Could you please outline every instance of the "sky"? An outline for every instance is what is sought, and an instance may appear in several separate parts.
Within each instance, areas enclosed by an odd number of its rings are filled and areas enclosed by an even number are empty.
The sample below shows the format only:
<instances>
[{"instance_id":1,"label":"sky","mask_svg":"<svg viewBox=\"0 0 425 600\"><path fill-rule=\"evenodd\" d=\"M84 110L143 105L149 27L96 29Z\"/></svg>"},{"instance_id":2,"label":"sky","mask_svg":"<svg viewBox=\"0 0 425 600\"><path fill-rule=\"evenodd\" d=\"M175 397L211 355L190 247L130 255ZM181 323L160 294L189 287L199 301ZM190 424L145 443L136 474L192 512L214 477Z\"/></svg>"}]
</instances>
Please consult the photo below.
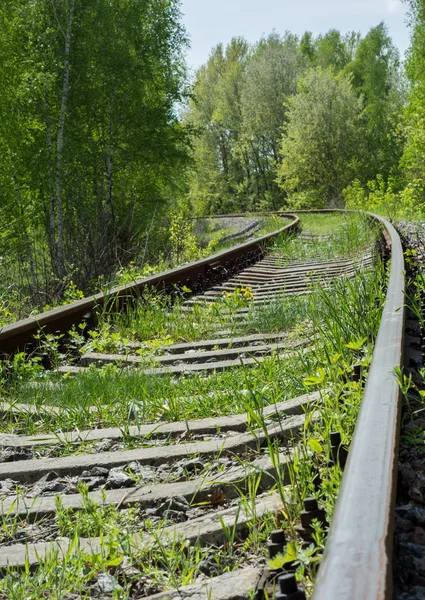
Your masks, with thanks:
<instances>
[{"instance_id":1,"label":"sky","mask_svg":"<svg viewBox=\"0 0 425 600\"><path fill-rule=\"evenodd\" d=\"M267 35L274 30L281 34L287 30L300 35L307 30L314 34L325 33L334 27L344 33L354 30L359 31L364 35L373 27L383 21L388 25L390 35L403 56L409 44L409 30L406 24L406 5L399 0L209 0L182 0L183 20L191 41L191 48L188 52L188 64L193 70L205 63L212 47L221 42L228 43L232 37L242 36L252 43L258 41L263 34Z\"/></svg>"}]
</instances>

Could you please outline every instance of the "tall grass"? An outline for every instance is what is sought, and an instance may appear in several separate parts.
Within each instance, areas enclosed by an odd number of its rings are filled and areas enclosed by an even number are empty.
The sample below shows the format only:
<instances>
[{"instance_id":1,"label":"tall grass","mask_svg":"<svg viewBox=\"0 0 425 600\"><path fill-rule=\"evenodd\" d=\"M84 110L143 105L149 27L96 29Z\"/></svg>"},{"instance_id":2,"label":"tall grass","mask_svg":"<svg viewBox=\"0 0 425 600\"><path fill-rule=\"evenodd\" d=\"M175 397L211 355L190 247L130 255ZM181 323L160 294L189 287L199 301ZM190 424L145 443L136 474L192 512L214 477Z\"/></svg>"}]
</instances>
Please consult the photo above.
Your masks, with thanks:
<instances>
[{"instance_id":1,"label":"tall grass","mask_svg":"<svg viewBox=\"0 0 425 600\"><path fill-rule=\"evenodd\" d=\"M39 407L39 415L31 416L22 411L5 417L2 424L3 431L34 433L115 424L124 431L128 424L180 420L246 412L254 429L260 429L266 437L268 453L275 468L275 488L281 493L282 507L279 517L284 519L290 541L275 563L293 560L297 566L297 575L311 591L327 528L316 524L313 544L306 548L301 545L295 530L304 497L314 495L326 510L329 521L336 502L342 474L339 456L349 446L356 420L383 306L386 272L379 262L371 270L358 270L353 279L338 279L329 286L313 285L308 296L300 299L283 297L261 311L250 310L251 327L294 327L294 337L308 334L311 338L311 347L284 358L276 353L252 367L240 367L221 373L198 374L176 378L169 375L147 376L137 370L123 370L113 365L100 369L91 368L79 375L64 378L55 373L39 378L36 386L30 376L18 377L4 386L3 393L13 404L28 403ZM134 527L134 513L122 520L115 518L114 509L99 508L79 517L61 511L61 526L64 532L75 531L72 553L53 553L32 573L28 567L22 574L9 569L0 583L0 595L13 599L24 598L62 597L66 594L86 594L100 573L114 574L122 589L115 591L115 597L127 598L136 581L151 582L153 591L194 582L200 573L200 564L213 556L217 567L216 574L231 570L262 552L261 543L269 531L277 527L277 516L262 520L256 517L253 501L259 490L260 472L248 484L248 492L240 490L240 504L251 507L253 516L248 541L239 547L234 526L223 527L224 541L222 550L212 550L196 544L190 547L177 538L164 545L161 533L162 523L158 523L156 539L152 545L134 548L130 542L129 524ZM264 407L309 391L322 390L321 401L306 410L304 430L300 441L293 441L291 449L292 462L290 467L281 465L279 455L284 449L267 437L267 423L264 417ZM78 551L78 539L88 532L108 532L109 540L103 539L100 552L90 556ZM167 321L172 308L163 298L163 312L154 324L163 324L162 337L169 335ZM136 317L146 336L152 336L155 329L150 323L143 325L143 315L155 320L154 310L146 311ZM340 432L343 446L335 451L330 442L330 432ZM136 566L136 575L128 577L119 565ZM289 469L290 485L284 485L287 478L284 469ZM59 407L58 414L48 411L49 406Z\"/></svg>"},{"instance_id":2,"label":"tall grass","mask_svg":"<svg viewBox=\"0 0 425 600\"><path fill-rule=\"evenodd\" d=\"M326 226L311 227L311 218L301 217L301 224L307 220L306 230L315 233L326 233L330 237L326 239L304 239L294 235L282 235L278 237L274 245L274 251L286 262L290 260L323 259L327 260L350 256L360 251L373 247L375 241L380 230L380 226L376 225L367 217L356 214L344 214L337 216L332 216L331 221L333 221L332 227Z\"/></svg>"}]
</instances>

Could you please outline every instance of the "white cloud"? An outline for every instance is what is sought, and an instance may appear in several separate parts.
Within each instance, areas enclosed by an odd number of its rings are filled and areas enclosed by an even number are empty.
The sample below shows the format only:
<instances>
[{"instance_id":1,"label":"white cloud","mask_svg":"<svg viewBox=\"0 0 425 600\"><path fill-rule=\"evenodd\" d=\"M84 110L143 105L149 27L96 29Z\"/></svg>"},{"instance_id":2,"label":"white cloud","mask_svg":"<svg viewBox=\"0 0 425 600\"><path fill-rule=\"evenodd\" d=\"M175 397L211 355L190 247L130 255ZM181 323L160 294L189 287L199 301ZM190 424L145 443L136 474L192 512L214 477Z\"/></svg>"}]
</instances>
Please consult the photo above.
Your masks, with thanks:
<instances>
[{"instance_id":1,"label":"white cloud","mask_svg":"<svg viewBox=\"0 0 425 600\"><path fill-rule=\"evenodd\" d=\"M390 14L394 14L404 10L404 8L400 0L387 0L387 9Z\"/></svg>"}]
</instances>

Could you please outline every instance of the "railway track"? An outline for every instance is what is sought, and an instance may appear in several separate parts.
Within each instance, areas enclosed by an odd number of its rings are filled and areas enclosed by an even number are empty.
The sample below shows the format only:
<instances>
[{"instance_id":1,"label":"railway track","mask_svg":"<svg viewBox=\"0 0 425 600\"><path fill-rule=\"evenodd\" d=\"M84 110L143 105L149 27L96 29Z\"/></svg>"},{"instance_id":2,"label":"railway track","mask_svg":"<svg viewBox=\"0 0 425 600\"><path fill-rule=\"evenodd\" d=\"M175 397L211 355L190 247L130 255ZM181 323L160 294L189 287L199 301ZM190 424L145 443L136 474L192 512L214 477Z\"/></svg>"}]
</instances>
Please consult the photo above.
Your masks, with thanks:
<instances>
[{"instance_id":1,"label":"railway track","mask_svg":"<svg viewBox=\"0 0 425 600\"><path fill-rule=\"evenodd\" d=\"M309 299L332 298L360 274L374 273L379 244L360 248L346 257L330 258L312 253L303 260L289 257L274 243L275 233L243 244L214 257L4 328L0 335L0 349L6 354L27 348L40 326L48 332L66 332L83 319L91 322L96 305L111 306L121 311L148 303L158 302L152 293L175 297L176 306L166 300L161 311L168 318L178 310L178 318L196 322L194 340L152 346L141 340L126 341L114 352L90 351L90 344L70 362L63 359L47 382L36 380L32 387L36 402L3 399L0 409L6 427L1 435L0 490L3 514L3 539L0 543L0 570L15 586L21 574L49 567L63 572L63 564L80 571L81 587L67 597L192 598L234 599L251 597L302 598L304 593L293 577L294 559L266 569L263 549L266 544L271 558L284 555L287 542L296 539L300 551L315 542L313 518L326 530L322 476L346 466L325 552L314 588L314 598L386 598L390 595L392 506L395 490L399 389L392 370L401 364L403 333L403 259L399 238L390 224L380 219L391 255L390 273L384 309L346 467L347 445L338 432L330 432L329 449L325 451L325 437L317 439L329 406L349 402L347 380L352 394L360 394L366 369L362 362L360 344L350 349L356 359L331 382L316 377L318 343L312 323L304 318L302 328L269 326L278 309L307 305ZM53 395L62 393L63 382L102 376L107 387L109 368L133 386L135 376L151 381L164 380L196 401L198 395L210 417L184 417L167 421L171 399L160 400L167 409L155 420L136 402L117 402L115 422L110 415L115 411L98 403L85 406L83 417L90 426L67 427L77 415L73 404L40 403L40 388ZM271 371L279 376L277 388L293 378L287 390L258 391L251 379L270 377ZM327 244L327 235L300 234L304 244ZM234 403L231 414L215 416L223 402ZM306 591L311 596L314 559L311 572L304 571ZM300 476L300 459L313 461ZM292 371L306 369L300 383ZM298 218L284 229L297 231ZM125 414L125 424L114 424ZM295 531L290 524L301 519ZM177 393L174 402L185 402ZM182 581L197 580L182 587ZM87 563L94 568L89 577ZM231 393L225 387L236 386Z\"/></svg>"}]
</instances>

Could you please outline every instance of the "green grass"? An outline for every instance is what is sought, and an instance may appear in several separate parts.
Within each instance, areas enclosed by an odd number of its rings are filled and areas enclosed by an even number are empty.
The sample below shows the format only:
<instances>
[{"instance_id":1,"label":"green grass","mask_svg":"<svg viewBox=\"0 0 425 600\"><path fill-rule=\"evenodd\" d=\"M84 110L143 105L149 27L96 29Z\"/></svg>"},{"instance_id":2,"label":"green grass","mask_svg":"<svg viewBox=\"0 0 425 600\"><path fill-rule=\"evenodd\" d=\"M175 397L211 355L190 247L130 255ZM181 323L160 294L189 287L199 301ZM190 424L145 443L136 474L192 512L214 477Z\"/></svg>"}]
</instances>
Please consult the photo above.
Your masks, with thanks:
<instances>
[{"instance_id":1,"label":"green grass","mask_svg":"<svg viewBox=\"0 0 425 600\"><path fill-rule=\"evenodd\" d=\"M221 330L228 331L227 337L265 332L275 332L288 330L305 317L307 303L305 297L282 297L267 304L255 305L249 296L245 297L243 292L236 291L213 299L209 303L193 305L189 314L185 309L182 302L177 300L171 308L167 298L155 292L145 293L136 307L128 308L123 312L115 315L107 315L100 325L100 329L89 333L90 341L81 348L83 352L125 352L128 341L139 341L146 345L145 349L137 352L142 355L149 354L149 350L154 351L171 343L215 339ZM243 319L236 318L240 308L249 308Z\"/></svg>"},{"instance_id":2,"label":"green grass","mask_svg":"<svg viewBox=\"0 0 425 600\"><path fill-rule=\"evenodd\" d=\"M301 545L294 528L298 522L303 498L314 494L330 520L334 508L342 475L339 463L331 458L330 432L338 431L346 448L350 444L378 329L385 295L386 273L379 263L369 270L359 270L353 279L339 279L328 289L316 284L307 296L298 299L285 297L262 309L250 308L245 331L288 330L294 340L310 335L312 342L309 351L297 351L287 358L274 355L251 367L239 367L225 372L175 377L167 375L151 377L138 371L109 366L99 370L92 368L81 374L68 377L42 372L39 367L18 357L11 377L4 376L2 387L3 400L40 406L40 413L32 417L24 412L6 415L2 422L2 431L31 434L52 431L63 431L115 425L119 427L127 439L129 425L247 413L252 429L268 430L262 412L264 407L315 390L328 390L317 405L306 410L305 426L299 443L293 442L293 462L290 468L291 485L283 486L283 470L278 456L282 449L275 440L267 439L267 452L276 468L274 489L279 491L283 506L280 517L284 519L290 541L284 552L297 562L297 577L311 591L326 536L324 528L316 526L315 542L306 548ZM87 555L81 552L51 555L34 570L8 571L0 582L0 597L19 599L61 598L73 593L87 598L100 573L110 573L121 587L114 592L116 598L129 598L140 584L144 595L196 581L200 574L200 563L208 558L217 562L217 574L234 569L255 555L264 559L264 541L268 532L277 527L276 516L260 520L254 515L245 541L237 539L232 528L223 528L224 544L218 549L196 544L191 546L180 540L165 544L161 537L162 523L152 524L131 511L118 516L115 507L89 505L79 516L60 507L55 527L63 534L71 536L75 549L80 538L89 535L107 534L99 554ZM121 343L124 335L150 341L154 349L167 338L168 342L194 335L210 310L213 318L202 331L203 336L213 331L211 324L220 324L223 310L239 309L241 302L250 306L249 298L231 297L212 307L200 309L197 322L185 326L179 302L172 308L165 299L149 296L139 303L136 313L115 319L104 315L104 343ZM343 255L374 242L374 232L364 228L364 221L343 220L331 247ZM145 527L157 534L153 545L131 545L131 529ZM258 490L259 477L253 477L248 486L249 492L239 489L241 506L251 506ZM280 251L295 254L296 240L282 242ZM59 414L45 411L50 406L60 407ZM135 568L131 575L126 574L123 564ZM6 524L11 533L16 525L13 519ZM312 482L316 474L322 482L316 488ZM360 368L360 380L353 376L356 368Z\"/></svg>"},{"instance_id":3,"label":"green grass","mask_svg":"<svg viewBox=\"0 0 425 600\"><path fill-rule=\"evenodd\" d=\"M40 407L40 415L10 414L3 419L2 431L35 433L39 431L53 431L57 428L65 429L116 426L124 428L134 422L145 423L160 421L172 421L235 414L245 411L244 389L250 389L256 394L260 393L265 405L303 394L304 380L326 364L330 353L339 352L339 347L359 339L369 339L381 307L375 300L383 278L378 271L360 272L353 280L343 279L335 282L332 292L318 286L303 302L304 317L294 330L293 339L314 333L313 348L309 351L296 351L287 359L274 355L251 367L239 367L227 371L208 374L198 373L177 378L171 375L152 376L143 374L140 370L123 368L111 365L100 369L93 367L80 374L64 377L58 374L41 372L36 387L30 374L30 379L16 379L4 388L3 397L17 404L28 404ZM62 413L46 415L44 408L50 405L60 407ZM332 351L322 345L323 335L327 335L334 346ZM282 298L283 312L292 309L286 298ZM280 313L273 305L270 314L275 317ZM351 353L346 347L340 358ZM264 324L265 315L259 315L259 322ZM95 411L90 413L90 407L95 407Z\"/></svg>"},{"instance_id":4,"label":"green grass","mask_svg":"<svg viewBox=\"0 0 425 600\"><path fill-rule=\"evenodd\" d=\"M314 215L301 215L301 225L304 231L317 234L329 235L329 239L304 239L293 235L279 236L274 245L274 252L282 256L282 261L314 259L328 260L352 256L361 251L372 248L381 227L372 223L368 218L361 215L343 214L337 215ZM326 224L329 217L332 224Z\"/></svg>"},{"instance_id":5,"label":"green grass","mask_svg":"<svg viewBox=\"0 0 425 600\"><path fill-rule=\"evenodd\" d=\"M322 235L327 235L331 234L342 225L348 221L348 222L353 219L357 219L357 216L343 213L337 213L321 214L309 214L299 213L300 223L303 231L310 233Z\"/></svg>"},{"instance_id":6,"label":"green grass","mask_svg":"<svg viewBox=\"0 0 425 600\"><path fill-rule=\"evenodd\" d=\"M110 595L100 597L123 599L148 596L169 589L173 589L194 583L203 572L208 561L210 572L214 575L234 570L254 554L260 554L268 533L278 525L273 518L267 517L256 519L254 514L242 539L231 527L223 530L223 544L218 548L203 546L199 543L189 544L180 537L165 539L161 533L165 522L150 525L150 542L136 543L128 526L120 527L105 515L100 504L98 508L100 515L93 516L91 511L83 524L81 520L75 524L69 552L52 552L35 571L26 570L19 572L9 569L0 582L0 596L12 600L37 600L43 598L68 598L75 594L80 598L91 598L100 574L109 574L117 589ZM78 549L78 539L86 529L89 521L100 521L105 525L109 520L108 540L104 539L101 552L92 555ZM67 518L61 514L62 520Z\"/></svg>"},{"instance_id":7,"label":"green grass","mask_svg":"<svg viewBox=\"0 0 425 600\"><path fill-rule=\"evenodd\" d=\"M169 299L155 291L146 290L137 302L121 313L112 315L105 313L99 316L99 329L89 333L91 340L82 351L115 352L125 349L125 344L128 340L147 342L153 347L175 342L200 340L216 337L217 328L229 330L229 335L245 334L274 331L281 331L291 327L305 318L307 303L305 297L289 297L280 299L265 306L255 306L248 288L243 288L214 299L203 305L194 305L189 316L185 310L183 299L177 299L171 306ZM275 241L273 249L275 254L282 257L283 262L313 258L328 259L344 256L348 256L373 246L378 231L364 218L354 215L332 216L334 230L329 240L304 240L296 236L283 234ZM235 319L239 308L250 308L242 323ZM322 214L318 220L323 220Z\"/></svg>"}]
</instances>

